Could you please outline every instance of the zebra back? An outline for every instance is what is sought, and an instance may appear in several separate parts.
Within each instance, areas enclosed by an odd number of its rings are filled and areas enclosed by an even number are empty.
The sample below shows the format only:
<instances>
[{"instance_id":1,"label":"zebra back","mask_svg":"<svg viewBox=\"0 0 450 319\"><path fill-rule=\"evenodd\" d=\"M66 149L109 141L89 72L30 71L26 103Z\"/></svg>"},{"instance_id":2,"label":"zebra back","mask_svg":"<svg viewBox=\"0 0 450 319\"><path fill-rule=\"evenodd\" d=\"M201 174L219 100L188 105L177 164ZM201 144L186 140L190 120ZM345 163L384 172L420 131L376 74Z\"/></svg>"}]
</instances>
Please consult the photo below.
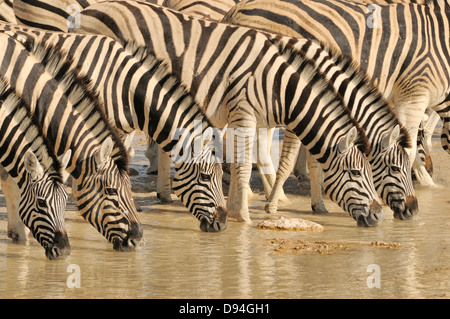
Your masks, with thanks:
<instances>
[{"instance_id":1,"label":"zebra back","mask_svg":"<svg viewBox=\"0 0 450 319\"><path fill-rule=\"evenodd\" d=\"M113 37L123 43L134 41L171 66L171 70L195 96L204 110L207 117L218 126L228 122L230 128L237 128L237 139L251 132L246 129L255 125L271 127L278 124L286 124L292 129L321 164L330 178L326 178L327 185L335 185L327 189L334 200L362 224L373 225L374 215L381 214L381 208L369 213L372 203L379 201L371 179L370 166L358 148L364 148L365 143L353 143L359 138L365 136L344 110L334 106L343 102L315 69L313 64L300 57L291 63L281 56L279 51L265 35L254 30L195 18L163 7L135 1L114 1L90 6L81 12L82 32L103 34ZM338 172L348 165L354 165L360 170L362 183L354 188L348 184L348 175ZM249 176L249 165L245 163L235 165L237 169L232 172L240 176L239 182L246 186L238 185L238 192L244 192L247 187L245 181ZM233 211L244 217L246 210L246 193L237 197L237 206L231 206ZM345 194L355 195L351 201L367 201L367 205L346 205L352 197ZM355 150L354 154L345 146L342 153L335 146L341 142ZM353 126L355 133L347 144L343 140ZM242 146L246 153L251 147L249 142L237 143ZM340 175L341 190L336 189L336 177ZM355 194L356 188L365 189L365 195ZM338 129L336 122L342 123ZM327 116L320 116L322 111Z\"/></svg>"}]
</instances>

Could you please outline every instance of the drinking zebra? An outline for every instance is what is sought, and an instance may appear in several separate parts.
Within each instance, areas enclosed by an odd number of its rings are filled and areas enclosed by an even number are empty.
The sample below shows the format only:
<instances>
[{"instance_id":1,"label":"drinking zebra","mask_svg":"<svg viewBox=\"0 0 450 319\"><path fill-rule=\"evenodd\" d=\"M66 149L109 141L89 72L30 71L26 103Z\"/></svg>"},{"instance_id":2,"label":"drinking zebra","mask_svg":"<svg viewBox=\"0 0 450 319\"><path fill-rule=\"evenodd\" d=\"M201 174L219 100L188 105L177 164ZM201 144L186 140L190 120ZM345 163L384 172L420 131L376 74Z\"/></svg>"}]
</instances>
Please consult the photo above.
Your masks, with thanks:
<instances>
[{"instance_id":1,"label":"drinking zebra","mask_svg":"<svg viewBox=\"0 0 450 319\"><path fill-rule=\"evenodd\" d=\"M359 71L350 58L337 54L324 46L312 45L309 40L297 39L275 35L268 35L273 37L274 42L279 44L281 51L293 51L312 60L316 66L342 97L351 115L361 126L365 131L371 147L369 158L371 164L375 187L379 195L392 209L396 218L403 219L409 219L418 212L418 206L413 187L409 159L405 150L411 147L408 134L392 111L391 106L370 84L365 74ZM294 156L290 157L282 153L276 182L268 203L268 210L276 206L276 193L292 171ZM291 133L287 131L283 145L283 149L288 146L290 155L295 155L299 147L299 143L292 143L296 139L288 138ZM317 177L311 180L312 188L321 201L321 187L317 183ZM311 172L319 176L318 172Z\"/></svg>"},{"instance_id":2,"label":"drinking zebra","mask_svg":"<svg viewBox=\"0 0 450 319\"><path fill-rule=\"evenodd\" d=\"M67 70L66 65L48 55L48 52L36 50L30 53L16 37L6 32L10 37L0 53L0 72L10 78L10 84L22 98L24 102L34 107L29 113L38 120L43 135L48 139L55 153L59 155L63 154L69 149L73 150L71 160L66 168L74 181L73 195L76 200L79 214L100 232L113 246L117 250L132 250L142 238L142 226L132 200L131 186L127 172L128 155L120 137L110 125L107 119L101 111L97 96L79 84L76 73ZM46 70L39 61L50 59Z\"/></svg>"},{"instance_id":3,"label":"drinking zebra","mask_svg":"<svg viewBox=\"0 0 450 319\"><path fill-rule=\"evenodd\" d=\"M416 155L416 142L418 129L426 108L432 108L440 114L444 123L441 141L444 149L448 150L450 109L448 99L450 89L449 56L448 40L449 34L448 21L449 1L428 1L424 4L420 1L404 1L400 3L384 4L381 0L374 4L370 1L354 2L343 0L291 1L279 0L275 1L259 0L250 1L244 0L228 12L223 20L286 35L311 39L317 39L330 45L334 48L353 57L366 72L371 80L394 106L394 111L412 136L412 148L409 152L415 175L422 185L435 185Z\"/></svg>"},{"instance_id":4,"label":"drinking zebra","mask_svg":"<svg viewBox=\"0 0 450 319\"><path fill-rule=\"evenodd\" d=\"M28 38L27 43L38 51L46 52L48 56L63 61L85 78L92 84L91 89L99 93L99 98L105 103L104 108L110 121L125 134L138 130L145 132L176 160L173 185L175 193L189 210L200 222L200 228L204 231L221 231L227 227L227 216L221 182L222 178L222 168L214 155L222 142L216 139L221 133L214 129L199 107L178 81L168 73L166 67L155 58L134 50L132 43L124 49L117 41L104 36L56 33L5 24L0 25L0 29L17 32L17 36ZM200 146L199 150L189 149L191 157L185 157L183 162L174 148L184 147L188 145ZM86 65L86 59L97 62ZM176 134L182 130L183 134Z\"/></svg>"},{"instance_id":5,"label":"drinking zebra","mask_svg":"<svg viewBox=\"0 0 450 319\"><path fill-rule=\"evenodd\" d=\"M25 239L26 234L23 230L23 224L30 230L33 236L45 250L45 254L48 259L63 258L70 254L71 249L64 223L67 195L62 172L70 159L71 151L67 151L60 159L56 157L52 148L41 132L38 123L30 114L30 107L20 97L11 86L8 77L0 74L0 174L2 181L12 177L16 182L17 188L9 191L14 191L18 201L17 209L19 216L11 215L10 207L8 207L8 236L15 241ZM0 44L3 49L11 39L0 34ZM10 190L2 187L4 193Z\"/></svg>"}]
</instances>

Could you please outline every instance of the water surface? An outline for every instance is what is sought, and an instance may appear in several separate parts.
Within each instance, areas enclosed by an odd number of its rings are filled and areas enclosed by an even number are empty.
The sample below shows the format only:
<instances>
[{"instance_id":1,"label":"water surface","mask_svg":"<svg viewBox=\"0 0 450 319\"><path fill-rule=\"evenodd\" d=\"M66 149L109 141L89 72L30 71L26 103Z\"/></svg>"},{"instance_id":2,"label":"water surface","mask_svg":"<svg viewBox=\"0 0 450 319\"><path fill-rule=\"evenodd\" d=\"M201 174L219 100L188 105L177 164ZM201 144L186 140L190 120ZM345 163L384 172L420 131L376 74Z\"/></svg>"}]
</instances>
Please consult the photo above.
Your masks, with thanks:
<instances>
[{"instance_id":1,"label":"water surface","mask_svg":"<svg viewBox=\"0 0 450 319\"><path fill-rule=\"evenodd\" d=\"M268 217L264 212L264 197L255 171L253 182L255 194L250 200L253 224L249 225L230 220L228 229L220 233L202 233L198 221L176 200L171 204L160 204L155 196L156 178L145 174L147 161L143 155L145 138L138 135L135 139L136 155L131 164L140 174L132 178L135 200L142 210L140 214L144 224L145 243L135 252L114 252L111 245L76 213L73 199L69 203L66 221L72 248L72 254L65 260L50 261L45 258L44 251L34 239L22 244L12 243L6 233L6 210L3 195L0 195L0 298L450 298L450 289L449 186L447 178L450 171L448 155L436 147L433 156L435 167L434 178L440 186L435 188L416 188L420 211L417 217L409 221L394 220L391 210L384 206L386 217L380 226L373 228L357 228L356 222L334 204L327 200L328 216L311 215L309 197L286 190L291 203L281 205L278 215L288 218L302 218L321 223L325 228L323 232L264 230L257 228L258 223ZM295 243L302 240L309 242L340 242L343 247L324 252L296 250ZM79 269L80 288L73 287L74 270ZM374 242L395 243L397 248L370 245ZM291 178L287 186L296 189L295 179ZM293 246L282 246L282 242L294 244Z\"/></svg>"}]
</instances>

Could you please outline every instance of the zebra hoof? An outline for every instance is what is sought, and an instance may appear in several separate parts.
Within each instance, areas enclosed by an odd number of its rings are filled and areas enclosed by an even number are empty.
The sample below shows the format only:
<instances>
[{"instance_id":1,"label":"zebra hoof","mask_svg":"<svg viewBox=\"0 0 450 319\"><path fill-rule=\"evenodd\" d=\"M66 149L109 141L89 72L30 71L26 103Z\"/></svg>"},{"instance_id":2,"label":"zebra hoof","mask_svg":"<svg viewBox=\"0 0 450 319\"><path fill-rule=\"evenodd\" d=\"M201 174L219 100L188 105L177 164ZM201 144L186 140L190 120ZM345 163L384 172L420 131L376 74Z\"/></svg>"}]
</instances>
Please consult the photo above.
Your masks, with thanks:
<instances>
[{"instance_id":1,"label":"zebra hoof","mask_svg":"<svg viewBox=\"0 0 450 319\"><path fill-rule=\"evenodd\" d=\"M265 206L265 212L268 214L273 214L277 213L277 206L269 204L270 203L266 203Z\"/></svg>"},{"instance_id":2,"label":"zebra hoof","mask_svg":"<svg viewBox=\"0 0 450 319\"><path fill-rule=\"evenodd\" d=\"M324 205L313 205L312 208L312 213L315 214L319 214L324 215L328 214L328 212Z\"/></svg>"}]
</instances>

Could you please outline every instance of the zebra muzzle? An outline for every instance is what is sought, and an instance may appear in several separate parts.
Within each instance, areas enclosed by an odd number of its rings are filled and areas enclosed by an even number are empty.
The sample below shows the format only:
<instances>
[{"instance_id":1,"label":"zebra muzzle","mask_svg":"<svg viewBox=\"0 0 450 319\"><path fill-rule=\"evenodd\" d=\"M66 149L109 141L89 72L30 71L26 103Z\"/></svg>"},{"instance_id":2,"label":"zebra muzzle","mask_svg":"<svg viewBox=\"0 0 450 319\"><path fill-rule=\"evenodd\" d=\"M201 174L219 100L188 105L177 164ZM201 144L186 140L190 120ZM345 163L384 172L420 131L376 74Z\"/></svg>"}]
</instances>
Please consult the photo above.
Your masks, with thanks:
<instances>
[{"instance_id":1,"label":"zebra muzzle","mask_svg":"<svg viewBox=\"0 0 450 319\"><path fill-rule=\"evenodd\" d=\"M373 227L378 225L382 221L384 214L381 205L375 200L373 200L370 206L368 211L365 209L356 209L353 213L354 218L357 220L357 226L362 227Z\"/></svg>"},{"instance_id":2,"label":"zebra muzzle","mask_svg":"<svg viewBox=\"0 0 450 319\"><path fill-rule=\"evenodd\" d=\"M227 212L223 207L219 206L220 207L217 207L213 218L211 222L208 218L204 218L201 220L200 229L204 232L217 232L225 230L227 227Z\"/></svg>"},{"instance_id":3,"label":"zebra muzzle","mask_svg":"<svg viewBox=\"0 0 450 319\"><path fill-rule=\"evenodd\" d=\"M401 220L407 220L412 219L414 215L418 214L418 203L417 198L413 195L409 195L406 199L406 201L402 200L403 201L394 201L391 205L394 212L394 218Z\"/></svg>"},{"instance_id":4,"label":"zebra muzzle","mask_svg":"<svg viewBox=\"0 0 450 319\"><path fill-rule=\"evenodd\" d=\"M112 241L113 245L113 249L117 251L131 251L135 249L141 242L143 238L143 228L141 224L135 222L131 222L130 226L130 230L126 233L126 237L122 239L123 238L115 237Z\"/></svg>"},{"instance_id":5,"label":"zebra muzzle","mask_svg":"<svg viewBox=\"0 0 450 319\"><path fill-rule=\"evenodd\" d=\"M46 244L44 245L46 257L50 260L63 259L67 257L71 252L71 248L69 240L66 232L64 231L56 231L54 236L54 240L52 244Z\"/></svg>"}]
</instances>

